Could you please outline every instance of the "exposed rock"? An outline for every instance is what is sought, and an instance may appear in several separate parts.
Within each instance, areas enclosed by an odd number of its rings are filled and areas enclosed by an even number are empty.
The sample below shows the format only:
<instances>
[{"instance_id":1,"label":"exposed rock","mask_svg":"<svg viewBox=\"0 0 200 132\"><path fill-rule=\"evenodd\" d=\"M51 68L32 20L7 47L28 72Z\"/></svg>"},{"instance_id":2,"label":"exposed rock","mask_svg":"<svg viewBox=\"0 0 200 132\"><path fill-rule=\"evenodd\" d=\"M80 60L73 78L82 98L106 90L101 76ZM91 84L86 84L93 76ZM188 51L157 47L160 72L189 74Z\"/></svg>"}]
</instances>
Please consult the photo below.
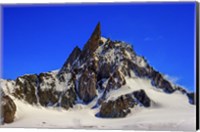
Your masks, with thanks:
<instances>
[{"instance_id":1,"label":"exposed rock","mask_svg":"<svg viewBox=\"0 0 200 132\"><path fill-rule=\"evenodd\" d=\"M54 89L48 89L44 90L38 89L38 91L39 103L43 106L51 106L58 102L60 93L55 91Z\"/></svg>"},{"instance_id":2,"label":"exposed rock","mask_svg":"<svg viewBox=\"0 0 200 132\"><path fill-rule=\"evenodd\" d=\"M187 93L188 99L189 97L189 102L194 105L195 104L196 106L196 99L195 101L196 97L196 95L193 91L192 93Z\"/></svg>"},{"instance_id":3,"label":"exposed rock","mask_svg":"<svg viewBox=\"0 0 200 132\"><path fill-rule=\"evenodd\" d=\"M159 88L162 88L165 92L170 93L172 93L176 90L170 85L172 84L168 83L170 82L165 79L164 78L159 72L154 71L152 75L152 84Z\"/></svg>"},{"instance_id":4,"label":"exposed rock","mask_svg":"<svg viewBox=\"0 0 200 132\"><path fill-rule=\"evenodd\" d=\"M134 71L135 75L142 78L148 78L152 79L152 84L157 87L164 90L167 93L173 93L175 90L170 83L170 82L165 79L164 78L160 73L156 71L151 67L147 64L147 66L145 67L141 67L134 63L130 60L125 58L126 59L123 59L124 66L122 68L122 72L126 75L131 76L130 70Z\"/></svg>"},{"instance_id":5,"label":"exposed rock","mask_svg":"<svg viewBox=\"0 0 200 132\"><path fill-rule=\"evenodd\" d=\"M100 65L100 70L99 68L100 73L99 71L97 75L99 76L97 76L98 80L102 79L103 78L109 78L112 68L111 64L109 63L102 63L104 64ZM100 60L99 62L101 62Z\"/></svg>"},{"instance_id":6,"label":"exposed rock","mask_svg":"<svg viewBox=\"0 0 200 132\"><path fill-rule=\"evenodd\" d=\"M101 39L99 42L99 45L102 45L104 43Z\"/></svg>"},{"instance_id":7,"label":"exposed rock","mask_svg":"<svg viewBox=\"0 0 200 132\"><path fill-rule=\"evenodd\" d=\"M136 102L130 97L132 96L124 95L126 96L121 96L117 99L114 101L103 102L100 109L99 115L100 117L113 118L125 117L129 112L130 114L130 109L128 108L133 108Z\"/></svg>"},{"instance_id":8,"label":"exposed rock","mask_svg":"<svg viewBox=\"0 0 200 132\"><path fill-rule=\"evenodd\" d=\"M87 68L94 72L95 72L96 75L99 70L99 66L98 63L99 61L97 56L95 55L97 54L92 54L90 59L88 60L87 64Z\"/></svg>"},{"instance_id":9,"label":"exposed rock","mask_svg":"<svg viewBox=\"0 0 200 132\"><path fill-rule=\"evenodd\" d=\"M79 57L81 53L81 50L77 45L73 50L71 54L70 54L68 58L62 67L58 74L58 77L62 78L62 74L66 72L69 72L70 68L69 70L69 67L72 66L76 59Z\"/></svg>"},{"instance_id":10,"label":"exposed rock","mask_svg":"<svg viewBox=\"0 0 200 132\"><path fill-rule=\"evenodd\" d=\"M80 57L81 61L83 59L87 59L87 56L88 58L91 54L92 53L98 48L100 41L101 36L100 21L96 26L90 38L85 45L82 52L81 53Z\"/></svg>"},{"instance_id":11,"label":"exposed rock","mask_svg":"<svg viewBox=\"0 0 200 132\"><path fill-rule=\"evenodd\" d=\"M87 68L86 70L82 75L79 80L79 84L78 87L79 85L78 91L80 99L82 99L85 103L89 103L96 95L96 84L97 82L95 73L91 71L87 71L89 70Z\"/></svg>"},{"instance_id":12,"label":"exposed rock","mask_svg":"<svg viewBox=\"0 0 200 132\"><path fill-rule=\"evenodd\" d=\"M186 90L179 86L178 86L174 89L180 91L181 93L186 94L188 92Z\"/></svg>"},{"instance_id":13,"label":"exposed rock","mask_svg":"<svg viewBox=\"0 0 200 132\"><path fill-rule=\"evenodd\" d=\"M111 74L108 80L108 82L105 88L103 88L101 80L97 83L99 84L97 85L99 90L104 90L103 94L102 95L98 100L97 104L98 104L100 105L106 98L107 93L111 91L110 90L122 88L120 87L126 84L125 78L122 72L117 68L114 72L112 76Z\"/></svg>"},{"instance_id":14,"label":"exposed rock","mask_svg":"<svg viewBox=\"0 0 200 132\"><path fill-rule=\"evenodd\" d=\"M114 89L118 89L119 88L123 85L125 85L126 82L123 74L121 73L119 69L116 69L112 76L109 78L108 83L106 87L106 90Z\"/></svg>"},{"instance_id":15,"label":"exposed rock","mask_svg":"<svg viewBox=\"0 0 200 132\"><path fill-rule=\"evenodd\" d=\"M39 81L38 83L38 79L37 75L24 75L24 76L17 78L16 83L16 88L14 93L12 94L16 97L20 99L24 99L26 101L31 104L35 104L37 103L36 92L38 85Z\"/></svg>"},{"instance_id":16,"label":"exposed rock","mask_svg":"<svg viewBox=\"0 0 200 132\"><path fill-rule=\"evenodd\" d=\"M146 94L144 90L139 90L141 91L137 91L133 92L133 94L137 100L139 102L145 107L150 107L151 103L151 100L150 99Z\"/></svg>"},{"instance_id":17,"label":"exposed rock","mask_svg":"<svg viewBox=\"0 0 200 132\"><path fill-rule=\"evenodd\" d=\"M117 87L122 87L120 86L125 85L125 82L126 84L125 78L122 72L117 68L113 74L114 79L117 81Z\"/></svg>"},{"instance_id":18,"label":"exposed rock","mask_svg":"<svg viewBox=\"0 0 200 132\"><path fill-rule=\"evenodd\" d=\"M134 72L136 76L141 77L147 77L148 75L148 73L145 68L141 67L140 67L132 61L130 59L124 58L123 58L121 63L123 63L123 65L121 69L122 73L127 76L131 77L131 71L133 71Z\"/></svg>"},{"instance_id":19,"label":"exposed rock","mask_svg":"<svg viewBox=\"0 0 200 132\"><path fill-rule=\"evenodd\" d=\"M66 108L64 109L69 109L71 107L72 108L75 103L76 97L76 95L75 90L74 92L71 88L70 90L67 90L67 91L62 98L61 103L61 107Z\"/></svg>"},{"instance_id":20,"label":"exposed rock","mask_svg":"<svg viewBox=\"0 0 200 132\"><path fill-rule=\"evenodd\" d=\"M7 95L3 95L1 99L0 106L1 106L2 114L1 112L3 119L3 123L12 123L14 121L16 110L17 109L15 104L13 100Z\"/></svg>"},{"instance_id":21,"label":"exposed rock","mask_svg":"<svg viewBox=\"0 0 200 132\"><path fill-rule=\"evenodd\" d=\"M76 46L68 58L65 64L64 65L65 67L67 63L68 64L72 65L77 58L78 58L81 53L81 49L77 46Z\"/></svg>"},{"instance_id":22,"label":"exposed rock","mask_svg":"<svg viewBox=\"0 0 200 132\"><path fill-rule=\"evenodd\" d=\"M51 106L58 102L59 96L61 93L56 91L55 88L55 78L53 78L51 74L47 73L42 73L38 75L39 80L40 84L39 83L38 90L38 94L37 94L39 99L39 103L43 106Z\"/></svg>"},{"instance_id":23,"label":"exposed rock","mask_svg":"<svg viewBox=\"0 0 200 132\"><path fill-rule=\"evenodd\" d=\"M39 83L38 87L45 87L45 89L54 89L55 87L55 81L56 81L54 77L49 73L40 73L38 77L39 81Z\"/></svg>"},{"instance_id":24,"label":"exposed rock","mask_svg":"<svg viewBox=\"0 0 200 132\"><path fill-rule=\"evenodd\" d=\"M151 103L151 101L149 97L146 94L144 90L137 90L139 91L135 91L129 94L123 95L119 97L115 100L114 101L110 100L107 102L103 102L103 100L98 100L101 101L102 101L100 110L99 115L101 117L113 118L124 117L131 112L130 109L131 108L132 108L139 103L140 104L145 107L150 107Z\"/></svg>"},{"instance_id":25,"label":"exposed rock","mask_svg":"<svg viewBox=\"0 0 200 132\"><path fill-rule=\"evenodd\" d=\"M68 86L70 88L66 91L62 97L61 102L61 107L66 108L64 109L69 109L71 107L72 108L75 103L76 99L75 85L74 82L71 82L72 84L69 83Z\"/></svg>"}]
</instances>

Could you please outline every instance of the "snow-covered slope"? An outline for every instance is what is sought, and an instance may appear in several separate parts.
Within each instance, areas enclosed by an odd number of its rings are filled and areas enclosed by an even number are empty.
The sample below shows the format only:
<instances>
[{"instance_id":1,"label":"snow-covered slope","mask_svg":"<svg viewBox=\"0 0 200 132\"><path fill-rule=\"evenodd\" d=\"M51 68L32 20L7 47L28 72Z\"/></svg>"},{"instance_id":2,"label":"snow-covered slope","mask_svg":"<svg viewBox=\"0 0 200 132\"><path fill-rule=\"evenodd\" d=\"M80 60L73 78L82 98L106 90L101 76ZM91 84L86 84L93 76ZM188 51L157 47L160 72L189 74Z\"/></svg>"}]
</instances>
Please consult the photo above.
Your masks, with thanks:
<instances>
[{"instance_id":1,"label":"snow-covered slope","mask_svg":"<svg viewBox=\"0 0 200 132\"><path fill-rule=\"evenodd\" d=\"M165 78L162 73L156 71L153 67L149 65L147 60L142 56L137 55L132 46L122 41L113 41L108 38L101 37L100 24L98 24L90 38L82 50L76 46L64 64L61 69L50 72L45 72L38 75L26 75L19 77L15 80L0 80L0 85L3 89L4 93L12 97L17 107L16 117L13 123L9 124L5 124L1 127L32 127L65 128L85 128L114 129L157 130L195 130L195 109L194 94L174 84Z\"/></svg>"},{"instance_id":2,"label":"snow-covered slope","mask_svg":"<svg viewBox=\"0 0 200 132\"><path fill-rule=\"evenodd\" d=\"M151 89L147 89L148 85L150 86L149 82L145 80L139 80L129 79L129 83L125 89L118 92L113 92L113 97L120 93L123 94L128 92L129 94L130 89L134 89L134 86L138 85L142 88L146 89L147 93L155 103L152 107L144 109L141 107L137 107L132 109L130 114L125 118L109 119L96 117L95 115L100 109L92 109L92 107L95 103L96 99L88 105L81 104L77 104L72 108L66 111L65 109L59 108L53 108L51 107L45 108L41 106L33 106L23 101L13 98L13 99L17 106L17 110L16 117L15 121L11 124L6 124L1 127L23 127L56 128L76 128L99 129L123 129L146 130L195 130L195 106L188 103L187 97L183 95L178 92L172 94L166 94L162 92L154 90L152 86Z\"/></svg>"}]
</instances>

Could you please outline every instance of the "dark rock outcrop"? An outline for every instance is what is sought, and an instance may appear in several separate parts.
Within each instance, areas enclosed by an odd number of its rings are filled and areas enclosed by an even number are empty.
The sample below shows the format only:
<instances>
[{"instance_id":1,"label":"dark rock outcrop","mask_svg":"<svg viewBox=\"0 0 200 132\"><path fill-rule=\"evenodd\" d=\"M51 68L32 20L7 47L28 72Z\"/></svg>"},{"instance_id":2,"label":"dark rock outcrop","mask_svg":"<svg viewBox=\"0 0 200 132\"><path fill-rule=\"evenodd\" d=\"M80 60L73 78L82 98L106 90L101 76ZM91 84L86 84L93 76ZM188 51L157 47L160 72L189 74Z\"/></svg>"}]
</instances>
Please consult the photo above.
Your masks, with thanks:
<instances>
[{"instance_id":1,"label":"dark rock outcrop","mask_svg":"<svg viewBox=\"0 0 200 132\"><path fill-rule=\"evenodd\" d=\"M71 54L70 54L68 58L62 67L57 76L59 77L62 82L62 79L63 75L61 74L68 72L70 72L70 69L68 69L72 66L76 59L78 59L78 57L79 57L81 53L81 50L77 45L73 50Z\"/></svg>"},{"instance_id":2,"label":"dark rock outcrop","mask_svg":"<svg viewBox=\"0 0 200 132\"><path fill-rule=\"evenodd\" d=\"M54 89L49 89L43 90L39 89L38 91L39 103L43 106L51 106L58 102L60 93L55 91Z\"/></svg>"},{"instance_id":3,"label":"dark rock outcrop","mask_svg":"<svg viewBox=\"0 0 200 132\"><path fill-rule=\"evenodd\" d=\"M55 90L55 79L51 74L47 73L42 73L38 75L39 81L38 89L37 94L39 99L39 103L43 106L51 106L55 104L58 100L60 93ZM49 80L47 83L46 80Z\"/></svg>"},{"instance_id":4,"label":"dark rock outcrop","mask_svg":"<svg viewBox=\"0 0 200 132\"><path fill-rule=\"evenodd\" d=\"M99 63L98 57L94 54L92 54L90 59L88 60L86 64L87 64L87 68L94 72L96 75L98 73L99 69L98 61Z\"/></svg>"},{"instance_id":5,"label":"dark rock outcrop","mask_svg":"<svg viewBox=\"0 0 200 132\"><path fill-rule=\"evenodd\" d=\"M143 78L150 78L152 80L152 84L158 88L163 89L164 92L169 93L173 93L175 90L172 86L170 82L165 79L161 74L162 73L160 73L156 71L151 67L148 64L147 67L139 67L138 65L127 59L124 59L123 61L125 65L126 66L122 67L122 71L125 75L129 75L130 77L131 73L130 75L130 70L133 70L136 75L137 76Z\"/></svg>"},{"instance_id":6,"label":"dark rock outcrop","mask_svg":"<svg viewBox=\"0 0 200 132\"><path fill-rule=\"evenodd\" d=\"M64 95L62 96L61 103L61 107L65 108L66 109L72 108L75 103L76 99L76 93L74 89L72 88L70 88L70 89L66 91Z\"/></svg>"},{"instance_id":7,"label":"dark rock outcrop","mask_svg":"<svg viewBox=\"0 0 200 132\"><path fill-rule=\"evenodd\" d=\"M128 108L133 108L136 103L131 97L132 96L124 95L126 96L121 96L117 99L114 101L103 102L100 109L99 115L100 117L113 118L125 117L129 112L130 114L130 109Z\"/></svg>"},{"instance_id":8,"label":"dark rock outcrop","mask_svg":"<svg viewBox=\"0 0 200 132\"><path fill-rule=\"evenodd\" d=\"M120 88L127 83L126 82L126 81L124 76L122 72L117 68L116 69L113 74L114 75L110 75L109 79L108 77L108 82L105 88L102 86L102 82L103 80L98 81L97 88L100 90L104 90L103 94L102 95L98 100L97 104L99 104L100 105L106 98L107 93L110 92L110 91L115 89L115 90Z\"/></svg>"},{"instance_id":9,"label":"dark rock outcrop","mask_svg":"<svg viewBox=\"0 0 200 132\"><path fill-rule=\"evenodd\" d=\"M172 93L176 90L171 86L170 82L165 79L164 78L159 72L154 71L151 75L152 75L152 84L159 88L163 89L166 93Z\"/></svg>"},{"instance_id":10,"label":"dark rock outcrop","mask_svg":"<svg viewBox=\"0 0 200 132\"><path fill-rule=\"evenodd\" d=\"M189 97L189 102L194 105L195 103L196 105L196 99L195 101L196 97L196 94L193 92L189 93L187 93L188 99Z\"/></svg>"},{"instance_id":11,"label":"dark rock outcrop","mask_svg":"<svg viewBox=\"0 0 200 132\"><path fill-rule=\"evenodd\" d=\"M88 57L90 57L93 52L97 49L100 43L101 34L100 23L100 21L96 26L90 38L85 45L82 52L81 51L80 60L81 60L83 61L88 59Z\"/></svg>"},{"instance_id":12,"label":"dark rock outcrop","mask_svg":"<svg viewBox=\"0 0 200 132\"><path fill-rule=\"evenodd\" d=\"M97 76L98 80L102 79L103 78L109 78L110 74L112 70L112 67L110 63L102 63L104 64L100 65L100 70L98 70L102 72L98 72ZM103 61L100 60L99 62L101 63Z\"/></svg>"},{"instance_id":13,"label":"dark rock outcrop","mask_svg":"<svg viewBox=\"0 0 200 132\"><path fill-rule=\"evenodd\" d=\"M188 93L187 92L186 90L179 86L178 86L174 89L178 91L179 91L184 94Z\"/></svg>"},{"instance_id":14,"label":"dark rock outcrop","mask_svg":"<svg viewBox=\"0 0 200 132\"><path fill-rule=\"evenodd\" d=\"M7 95L3 95L1 98L0 107L2 111L0 112L2 112L1 115L3 118L3 123L12 123L14 121L15 115L17 109L15 104L13 100Z\"/></svg>"},{"instance_id":15,"label":"dark rock outcrop","mask_svg":"<svg viewBox=\"0 0 200 132\"><path fill-rule=\"evenodd\" d=\"M138 90L140 91L135 91L129 94L123 95L119 97L115 100L113 101L109 100L108 102L102 102L101 104L100 113L99 111L98 116L102 117L111 118L115 118L124 117L131 112L130 108L133 108L135 105L140 104L145 107L150 107L151 105L151 101L149 97L146 94L144 90Z\"/></svg>"},{"instance_id":16,"label":"dark rock outcrop","mask_svg":"<svg viewBox=\"0 0 200 132\"><path fill-rule=\"evenodd\" d=\"M16 88L14 93L12 94L19 99L23 99L29 103L32 104L36 104L37 102L36 93L38 85L38 79L37 75L24 75L24 76L17 78L16 83Z\"/></svg>"},{"instance_id":17,"label":"dark rock outcrop","mask_svg":"<svg viewBox=\"0 0 200 132\"><path fill-rule=\"evenodd\" d=\"M133 94L139 103L140 103L145 107L150 107L151 103L151 100L150 99L146 94L144 90L139 90L141 91L137 91L133 92Z\"/></svg>"},{"instance_id":18,"label":"dark rock outcrop","mask_svg":"<svg viewBox=\"0 0 200 132\"><path fill-rule=\"evenodd\" d=\"M106 87L106 90L114 89L118 89L119 88L123 85L125 85L126 82L123 74L121 73L119 69L116 69L112 76L109 78L108 83Z\"/></svg>"},{"instance_id":19,"label":"dark rock outcrop","mask_svg":"<svg viewBox=\"0 0 200 132\"><path fill-rule=\"evenodd\" d=\"M140 67L136 64L131 61L131 60L125 58L122 60L124 64L124 67L122 67L122 72L126 75L132 76L131 75L131 73L129 72L134 71L134 74L135 72L136 76L141 77L147 77L148 75L148 73L144 67Z\"/></svg>"},{"instance_id":20,"label":"dark rock outcrop","mask_svg":"<svg viewBox=\"0 0 200 132\"><path fill-rule=\"evenodd\" d=\"M66 109L72 108L75 103L75 102L77 98L76 92L75 89L75 80L73 77L68 83L68 90L67 88L66 93L65 91L61 97L61 101L60 104L61 102L60 106Z\"/></svg>"},{"instance_id":21,"label":"dark rock outcrop","mask_svg":"<svg viewBox=\"0 0 200 132\"><path fill-rule=\"evenodd\" d=\"M80 99L81 99L86 103L88 103L93 100L96 95L96 84L97 82L95 73L86 69L86 70L82 75L79 80L79 85L78 92Z\"/></svg>"}]
</instances>

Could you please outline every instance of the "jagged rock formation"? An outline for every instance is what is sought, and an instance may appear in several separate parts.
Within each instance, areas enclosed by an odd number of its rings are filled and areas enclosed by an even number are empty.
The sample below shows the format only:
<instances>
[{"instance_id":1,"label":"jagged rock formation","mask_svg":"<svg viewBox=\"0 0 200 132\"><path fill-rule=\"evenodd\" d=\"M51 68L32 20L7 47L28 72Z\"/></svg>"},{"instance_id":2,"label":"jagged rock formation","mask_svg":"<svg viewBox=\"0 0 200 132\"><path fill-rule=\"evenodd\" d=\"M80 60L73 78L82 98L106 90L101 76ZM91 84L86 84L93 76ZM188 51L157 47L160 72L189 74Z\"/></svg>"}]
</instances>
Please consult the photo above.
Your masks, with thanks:
<instances>
[{"instance_id":1,"label":"jagged rock formation","mask_svg":"<svg viewBox=\"0 0 200 132\"><path fill-rule=\"evenodd\" d=\"M61 107L67 110L72 107L77 103L82 103L87 104L93 101L96 97L97 99L96 105L92 108L100 108L99 112L97 115L101 117L107 117L111 118L124 117L137 105L146 108L151 106L152 99L148 95L145 89L137 90L139 89L135 86L131 89L129 88L129 93L118 93L119 95L113 100L110 99L115 91L125 89L130 86L128 83L127 79L131 79L137 82L137 79L141 79L150 81L150 85L167 94L172 94L177 91L188 97L191 104L195 104L193 93L189 93L184 89L179 86L174 85L169 81L164 78L162 74L149 65L147 61L144 57L137 55L132 46L121 41L114 41L101 37L100 23L98 23L94 31L82 50L76 46L62 67L59 71L55 71L31 75L26 75L19 77L14 81L7 81L3 89L7 93L21 100L24 100L30 104L39 105L46 107L50 106L57 107Z\"/></svg>"},{"instance_id":2,"label":"jagged rock formation","mask_svg":"<svg viewBox=\"0 0 200 132\"><path fill-rule=\"evenodd\" d=\"M68 58L64 64L62 68L59 72L58 77L60 77L61 78L62 74L66 72L69 72L69 66L73 65L73 64L79 56L81 53L81 49L80 48L76 46ZM61 81L65 81L61 79L60 82Z\"/></svg>"},{"instance_id":3,"label":"jagged rock formation","mask_svg":"<svg viewBox=\"0 0 200 132\"><path fill-rule=\"evenodd\" d=\"M79 80L79 89L78 94L79 92L79 97L86 103L88 103L93 100L96 95L96 78L95 73L86 69L86 71L84 71Z\"/></svg>"},{"instance_id":4,"label":"jagged rock formation","mask_svg":"<svg viewBox=\"0 0 200 132\"><path fill-rule=\"evenodd\" d=\"M20 98L18 99L23 99L29 103L32 104L36 104L37 102L36 94L35 94L37 90L38 80L37 75L27 75L23 76L19 78L17 78L16 83L16 90L15 88L16 92L13 93L15 97Z\"/></svg>"},{"instance_id":5,"label":"jagged rock formation","mask_svg":"<svg viewBox=\"0 0 200 132\"><path fill-rule=\"evenodd\" d=\"M113 118L124 117L129 113L131 112L130 108L132 108L139 103L145 107L150 107L151 101L147 95L146 94L144 90L140 90L138 91L134 91L134 92L129 94L123 95L119 97L115 100L114 101L110 100L107 102L102 103L99 114L100 117L106 117Z\"/></svg>"},{"instance_id":6,"label":"jagged rock formation","mask_svg":"<svg viewBox=\"0 0 200 132\"><path fill-rule=\"evenodd\" d=\"M94 52L96 52L94 51L98 48L100 41L101 36L100 21L95 28L91 36L88 41L85 45L81 54L80 57L81 60L84 59L83 62L88 57Z\"/></svg>"},{"instance_id":7,"label":"jagged rock formation","mask_svg":"<svg viewBox=\"0 0 200 132\"><path fill-rule=\"evenodd\" d=\"M16 110L17 109L15 104L13 100L7 95L6 95L3 93L2 92L1 103L0 101L1 115L3 123L12 123L14 121Z\"/></svg>"}]
</instances>

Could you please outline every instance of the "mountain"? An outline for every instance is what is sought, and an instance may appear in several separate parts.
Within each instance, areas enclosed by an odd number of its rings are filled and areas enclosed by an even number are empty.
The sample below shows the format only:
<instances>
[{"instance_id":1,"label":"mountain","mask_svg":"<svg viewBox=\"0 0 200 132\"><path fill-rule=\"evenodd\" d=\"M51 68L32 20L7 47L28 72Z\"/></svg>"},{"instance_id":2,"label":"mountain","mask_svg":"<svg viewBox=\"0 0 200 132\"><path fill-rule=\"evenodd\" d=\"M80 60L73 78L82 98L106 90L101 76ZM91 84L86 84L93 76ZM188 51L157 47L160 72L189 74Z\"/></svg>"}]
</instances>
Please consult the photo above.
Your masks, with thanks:
<instances>
[{"instance_id":1,"label":"mountain","mask_svg":"<svg viewBox=\"0 0 200 132\"><path fill-rule=\"evenodd\" d=\"M30 108L29 112L33 111L36 115L40 113L48 113L54 117L52 113L56 113L55 111L51 112L48 110L51 108L56 109L60 108L65 111L70 111L75 115L67 122L72 122L72 126L79 127L85 127L72 121L76 118L79 122L84 119L85 123L89 122L81 117L91 119L89 124L93 127L108 128L117 128L138 129L143 127L138 127L135 117L147 116L143 120L153 122L154 118L148 118L148 116L155 116L156 124L160 120L166 123L163 114L173 118L173 116L181 114L177 119L169 120L167 117L167 125L165 124L159 125L165 127L174 123L176 124L182 122L181 128L190 129L194 125L188 124L187 119L195 118L194 114L195 106L195 93L190 93L185 89L174 84L165 78L163 74L153 68L143 56L139 56L134 50L132 46L122 41L115 41L101 36L101 25L98 23L89 39L86 43L82 50L76 46L63 65L59 70L30 75L29 74L18 77L16 80L0 80L0 85L3 90L3 99L6 95L8 101L1 102L1 106L8 106L12 103L12 107L8 110L3 107L3 111L12 111L11 121L6 121L6 112L3 113L3 122L10 123L14 118L13 113L17 116L23 115L23 113L19 114L21 109L26 114L26 108ZM118 118L118 126L101 125L105 127L100 127L102 122L96 121L100 124L93 124L92 120L103 120L109 124L111 118ZM15 126L22 126L28 122L19 124L16 122L21 120L14 120L13 124L17 123ZM70 127L66 125L62 126L58 125L58 127ZM46 125L47 119L43 125L50 127L49 125ZM152 128L159 128L151 124ZM63 121L67 120L67 116L62 120ZM143 111L148 111L149 115ZM82 112L85 111L86 116ZM34 116L30 116L36 120ZM30 122L34 122L32 118ZM12 126L12 124L4 126ZM150 129L150 125L146 129ZM77 109L78 106L82 107ZM34 112L39 110L39 112ZM29 124L28 126L33 126Z\"/></svg>"}]
</instances>

